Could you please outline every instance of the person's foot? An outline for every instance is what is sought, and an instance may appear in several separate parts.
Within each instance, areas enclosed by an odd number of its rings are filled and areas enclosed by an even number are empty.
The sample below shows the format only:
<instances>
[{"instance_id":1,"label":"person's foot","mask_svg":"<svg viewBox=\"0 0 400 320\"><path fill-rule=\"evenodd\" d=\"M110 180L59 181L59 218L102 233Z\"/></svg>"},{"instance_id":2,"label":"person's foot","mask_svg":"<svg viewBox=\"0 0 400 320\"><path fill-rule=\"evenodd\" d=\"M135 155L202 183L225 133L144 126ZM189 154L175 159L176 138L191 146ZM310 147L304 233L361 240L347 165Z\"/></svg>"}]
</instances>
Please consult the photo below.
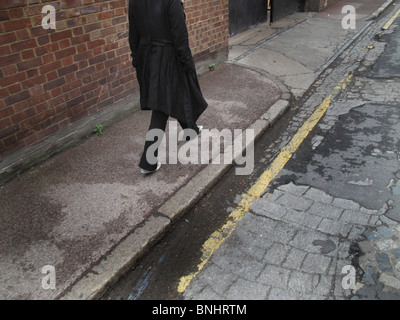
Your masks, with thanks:
<instances>
[{"instance_id":1,"label":"person's foot","mask_svg":"<svg viewBox=\"0 0 400 320\"><path fill-rule=\"evenodd\" d=\"M157 167L156 169L152 171L146 170L141 168L140 171L141 173L145 175L153 173L159 170L161 166L161 163L159 162L157 162Z\"/></svg>"}]
</instances>

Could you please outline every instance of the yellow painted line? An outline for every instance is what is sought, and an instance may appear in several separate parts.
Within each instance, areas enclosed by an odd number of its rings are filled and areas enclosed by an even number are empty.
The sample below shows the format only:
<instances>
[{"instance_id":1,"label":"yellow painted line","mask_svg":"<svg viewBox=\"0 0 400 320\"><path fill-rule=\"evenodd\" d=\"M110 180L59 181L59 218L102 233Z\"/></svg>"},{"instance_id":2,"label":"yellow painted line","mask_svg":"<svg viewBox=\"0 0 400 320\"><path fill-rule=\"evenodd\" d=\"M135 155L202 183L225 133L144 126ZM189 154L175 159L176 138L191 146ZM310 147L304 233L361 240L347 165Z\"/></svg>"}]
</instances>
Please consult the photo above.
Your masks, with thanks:
<instances>
[{"instance_id":1,"label":"yellow painted line","mask_svg":"<svg viewBox=\"0 0 400 320\"><path fill-rule=\"evenodd\" d=\"M382 28L382 30L386 30L392 25L395 20L400 14L400 8L388 21Z\"/></svg>"},{"instance_id":2,"label":"yellow painted line","mask_svg":"<svg viewBox=\"0 0 400 320\"><path fill-rule=\"evenodd\" d=\"M264 172L250 189L242 195L242 200L236 209L229 215L225 224L219 229L212 234L202 247L202 256L200 262L197 266L197 271L185 276L181 277L177 291L182 294L191 282L201 271L214 253L224 242L231 234L234 230L239 222L243 219L245 212L248 212L252 204L259 199L271 182L285 166L294 153L326 112L330 105L333 97L346 88L347 84L351 81L352 75L346 75L346 78L340 81L329 96L323 101L310 117L309 117L287 145L281 149L281 151L269 167Z\"/></svg>"}]
</instances>

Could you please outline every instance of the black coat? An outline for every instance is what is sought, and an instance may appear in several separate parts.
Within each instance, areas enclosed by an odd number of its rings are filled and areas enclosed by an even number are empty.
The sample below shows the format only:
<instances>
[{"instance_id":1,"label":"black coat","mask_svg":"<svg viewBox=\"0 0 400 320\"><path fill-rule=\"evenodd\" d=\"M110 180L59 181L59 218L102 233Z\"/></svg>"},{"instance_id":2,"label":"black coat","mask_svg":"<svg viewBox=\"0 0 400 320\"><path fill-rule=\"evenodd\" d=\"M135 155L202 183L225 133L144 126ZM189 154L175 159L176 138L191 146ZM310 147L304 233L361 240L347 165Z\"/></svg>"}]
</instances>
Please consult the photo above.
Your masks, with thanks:
<instances>
[{"instance_id":1,"label":"black coat","mask_svg":"<svg viewBox=\"0 0 400 320\"><path fill-rule=\"evenodd\" d=\"M132 53L132 63L136 69L140 90L141 109L146 110L150 109L163 112L193 127L199 117L206 109L207 104L202 95L195 69L195 65L189 45L187 26L183 5L180 0L129 0L129 40Z\"/></svg>"}]
</instances>

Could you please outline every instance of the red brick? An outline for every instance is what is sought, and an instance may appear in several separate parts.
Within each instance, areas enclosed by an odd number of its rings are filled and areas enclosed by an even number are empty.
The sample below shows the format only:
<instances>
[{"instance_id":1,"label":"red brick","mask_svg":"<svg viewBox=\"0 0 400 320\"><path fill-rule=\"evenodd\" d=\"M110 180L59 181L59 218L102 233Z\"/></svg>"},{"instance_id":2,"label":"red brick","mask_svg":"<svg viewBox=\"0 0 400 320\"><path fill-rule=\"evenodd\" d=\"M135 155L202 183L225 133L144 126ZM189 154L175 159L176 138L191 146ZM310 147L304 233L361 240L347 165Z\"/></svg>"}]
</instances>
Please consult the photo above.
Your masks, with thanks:
<instances>
[{"instance_id":1,"label":"red brick","mask_svg":"<svg viewBox=\"0 0 400 320\"><path fill-rule=\"evenodd\" d=\"M0 22L3 21L7 21L11 19L10 16L9 11L3 10L1 11L0 12Z\"/></svg>"},{"instance_id":2,"label":"red brick","mask_svg":"<svg viewBox=\"0 0 400 320\"><path fill-rule=\"evenodd\" d=\"M26 90L12 95L5 98L5 101L7 105L11 105L16 103L27 99L30 98L30 94L29 91Z\"/></svg>"},{"instance_id":3,"label":"red brick","mask_svg":"<svg viewBox=\"0 0 400 320\"><path fill-rule=\"evenodd\" d=\"M126 6L126 1L122 0L116 0L118 1L113 1L110 3L110 7L111 9L121 7Z\"/></svg>"},{"instance_id":4,"label":"red brick","mask_svg":"<svg viewBox=\"0 0 400 320\"><path fill-rule=\"evenodd\" d=\"M15 113L14 110L13 106L7 106L7 107L0 109L0 119L3 119L8 117L14 114Z\"/></svg>"},{"instance_id":5,"label":"red brick","mask_svg":"<svg viewBox=\"0 0 400 320\"><path fill-rule=\"evenodd\" d=\"M15 20L7 21L3 23L4 29L7 32L14 31L22 29L26 29L32 27L31 20L29 19L18 19L20 20Z\"/></svg>"},{"instance_id":6,"label":"red brick","mask_svg":"<svg viewBox=\"0 0 400 320\"><path fill-rule=\"evenodd\" d=\"M106 54L100 54L102 55L98 55L90 59L89 58L89 63L90 65L94 65L96 64L107 60Z\"/></svg>"},{"instance_id":7,"label":"red brick","mask_svg":"<svg viewBox=\"0 0 400 320\"><path fill-rule=\"evenodd\" d=\"M25 6L25 0L2 0L5 2L7 1L7 8L21 7Z\"/></svg>"},{"instance_id":8,"label":"red brick","mask_svg":"<svg viewBox=\"0 0 400 320\"><path fill-rule=\"evenodd\" d=\"M12 33L0 34L0 45L8 44L12 43L17 40L17 37L15 32Z\"/></svg>"},{"instance_id":9,"label":"red brick","mask_svg":"<svg viewBox=\"0 0 400 320\"><path fill-rule=\"evenodd\" d=\"M38 57L49 53L54 52L59 50L59 46L57 42L53 43L51 43L37 47L35 50L36 54Z\"/></svg>"},{"instance_id":10,"label":"red brick","mask_svg":"<svg viewBox=\"0 0 400 320\"><path fill-rule=\"evenodd\" d=\"M9 55L11 52L10 48L7 44L7 46L1 46L0 49L0 56L2 56Z\"/></svg>"},{"instance_id":11,"label":"red brick","mask_svg":"<svg viewBox=\"0 0 400 320\"><path fill-rule=\"evenodd\" d=\"M59 42L59 48L62 50L71 46L71 40L69 39L65 39L60 41Z\"/></svg>"},{"instance_id":12,"label":"red brick","mask_svg":"<svg viewBox=\"0 0 400 320\"><path fill-rule=\"evenodd\" d=\"M55 53L55 55L56 59L61 59L75 54L76 53L76 49L75 47L71 47L71 48L66 49Z\"/></svg>"},{"instance_id":13,"label":"red brick","mask_svg":"<svg viewBox=\"0 0 400 320\"><path fill-rule=\"evenodd\" d=\"M12 43L11 45L11 49L13 53L21 51L29 48L36 47L37 45L36 39L31 39L20 42Z\"/></svg>"},{"instance_id":14,"label":"red brick","mask_svg":"<svg viewBox=\"0 0 400 320\"><path fill-rule=\"evenodd\" d=\"M112 22L113 25L122 24L120 23L125 23L127 22L127 18L124 16L120 17L118 17L113 19Z\"/></svg>"},{"instance_id":15,"label":"red brick","mask_svg":"<svg viewBox=\"0 0 400 320\"><path fill-rule=\"evenodd\" d=\"M29 78L21 83L23 89L29 89L35 86L43 84L46 82L46 78L44 75L40 75L35 77ZM28 73L27 71L26 74Z\"/></svg>"},{"instance_id":16,"label":"red brick","mask_svg":"<svg viewBox=\"0 0 400 320\"><path fill-rule=\"evenodd\" d=\"M78 70L78 66L76 64L72 64L72 65L58 69L58 75L61 77L66 75L70 73L72 73Z\"/></svg>"},{"instance_id":17,"label":"red brick","mask_svg":"<svg viewBox=\"0 0 400 320\"><path fill-rule=\"evenodd\" d=\"M31 6L26 6L24 9L26 16L42 15L42 10L44 5L38 5L34 6L30 5ZM20 17L22 16L21 14Z\"/></svg>"},{"instance_id":18,"label":"red brick","mask_svg":"<svg viewBox=\"0 0 400 320\"><path fill-rule=\"evenodd\" d=\"M83 28L81 27L76 27L78 28L74 28L73 31L74 36L84 35L83 34Z\"/></svg>"},{"instance_id":19,"label":"red brick","mask_svg":"<svg viewBox=\"0 0 400 320\"><path fill-rule=\"evenodd\" d=\"M81 87L82 85L82 80L80 79L70 82L68 82L62 87L62 91L65 93L77 88Z\"/></svg>"},{"instance_id":20,"label":"red brick","mask_svg":"<svg viewBox=\"0 0 400 320\"><path fill-rule=\"evenodd\" d=\"M83 94L87 92L95 89L99 87L98 86L97 82L93 82L91 83L86 85L80 88L81 95L82 94Z\"/></svg>"},{"instance_id":21,"label":"red brick","mask_svg":"<svg viewBox=\"0 0 400 320\"><path fill-rule=\"evenodd\" d=\"M81 8L81 13L82 15L96 13L100 11L100 9L99 5L92 5L90 6L86 6Z\"/></svg>"},{"instance_id":22,"label":"red brick","mask_svg":"<svg viewBox=\"0 0 400 320\"><path fill-rule=\"evenodd\" d=\"M51 71L47 73L46 74L46 78L47 82L55 80L59 78L58 72L56 70L52 70L54 71Z\"/></svg>"},{"instance_id":23,"label":"red brick","mask_svg":"<svg viewBox=\"0 0 400 320\"><path fill-rule=\"evenodd\" d=\"M37 36L53 34L57 32L56 30L52 29L45 29L41 26L36 26L38 27L33 27L29 29L31 34L31 36L35 37Z\"/></svg>"},{"instance_id":24,"label":"red brick","mask_svg":"<svg viewBox=\"0 0 400 320\"><path fill-rule=\"evenodd\" d=\"M65 80L64 78L60 78L53 81L47 83L43 86L45 91L49 91L59 86L61 86L65 84Z\"/></svg>"},{"instance_id":25,"label":"red brick","mask_svg":"<svg viewBox=\"0 0 400 320\"><path fill-rule=\"evenodd\" d=\"M29 30L30 29L23 29L15 31L16 34L18 39L21 40L26 40L31 38L31 36Z\"/></svg>"},{"instance_id":26,"label":"red brick","mask_svg":"<svg viewBox=\"0 0 400 320\"><path fill-rule=\"evenodd\" d=\"M105 45L105 40L103 39L98 39L87 43L88 49L92 49L97 47L100 46Z\"/></svg>"},{"instance_id":27,"label":"red brick","mask_svg":"<svg viewBox=\"0 0 400 320\"><path fill-rule=\"evenodd\" d=\"M79 53L75 55L74 56L74 60L75 62L79 62L83 60L87 60L93 57L93 53L90 51L86 51Z\"/></svg>"},{"instance_id":28,"label":"red brick","mask_svg":"<svg viewBox=\"0 0 400 320\"><path fill-rule=\"evenodd\" d=\"M67 102L66 107L69 109L74 107L82 103L83 101L84 103L84 96L82 95L78 97Z\"/></svg>"},{"instance_id":29,"label":"red brick","mask_svg":"<svg viewBox=\"0 0 400 320\"><path fill-rule=\"evenodd\" d=\"M108 19L114 17L114 11L107 11L100 13L98 16L98 20L103 20Z\"/></svg>"},{"instance_id":30,"label":"red brick","mask_svg":"<svg viewBox=\"0 0 400 320\"><path fill-rule=\"evenodd\" d=\"M32 50L27 50L22 52L21 55L23 60L30 60L34 58L35 56L35 54L33 50L31 49Z\"/></svg>"},{"instance_id":31,"label":"red brick","mask_svg":"<svg viewBox=\"0 0 400 320\"><path fill-rule=\"evenodd\" d=\"M26 72L23 72L19 73L7 76L0 79L0 87L6 87L15 83L25 80L27 77Z\"/></svg>"},{"instance_id":32,"label":"red brick","mask_svg":"<svg viewBox=\"0 0 400 320\"><path fill-rule=\"evenodd\" d=\"M44 35L37 38L37 40L39 45L44 45L49 43L50 42L50 38L49 35Z\"/></svg>"},{"instance_id":33,"label":"red brick","mask_svg":"<svg viewBox=\"0 0 400 320\"><path fill-rule=\"evenodd\" d=\"M95 30L100 30L102 27L102 23L100 22L96 23L95 23L85 26L84 31L86 32L84 33L89 33Z\"/></svg>"},{"instance_id":34,"label":"red brick","mask_svg":"<svg viewBox=\"0 0 400 320\"><path fill-rule=\"evenodd\" d=\"M80 53L86 51L87 51L87 47L86 43L84 43L79 45L78 44L77 49L78 53Z\"/></svg>"},{"instance_id":35,"label":"red brick","mask_svg":"<svg viewBox=\"0 0 400 320\"><path fill-rule=\"evenodd\" d=\"M34 96L42 94L44 91L43 86L41 85L37 85L37 86L30 88L30 92L32 96Z\"/></svg>"},{"instance_id":36,"label":"red brick","mask_svg":"<svg viewBox=\"0 0 400 320\"><path fill-rule=\"evenodd\" d=\"M92 75L91 74L96 71L95 70L94 66L89 66L91 67L83 69L79 71L78 71L76 75L78 79L79 78L82 78L88 75Z\"/></svg>"},{"instance_id":37,"label":"red brick","mask_svg":"<svg viewBox=\"0 0 400 320\"><path fill-rule=\"evenodd\" d=\"M47 64L55 61L54 54L52 53L48 54L47 54L43 56L42 57L43 64Z\"/></svg>"},{"instance_id":38,"label":"red brick","mask_svg":"<svg viewBox=\"0 0 400 320\"><path fill-rule=\"evenodd\" d=\"M4 145L6 148L15 145L18 141L15 135L12 136L7 138L3 140Z\"/></svg>"},{"instance_id":39,"label":"red brick","mask_svg":"<svg viewBox=\"0 0 400 320\"><path fill-rule=\"evenodd\" d=\"M66 67L72 65L74 63L73 56L69 56L67 57L63 59L62 58L62 63L64 67Z\"/></svg>"},{"instance_id":40,"label":"red brick","mask_svg":"<svg viewBox=\"0 0 400 320\"><path fill-rule=\"evenodd\" d=\"M71 44L73 45L77 45L88 42L89 40L90 42L90 36L89 34L86 34L78 36L72 38L71 40Z\"/></svg>"},{"instance_id":41,"label":"red brick","mask_svg":"<svg viewBox=\"0 0 400 320\"><path fill-rule=\"evenodd\" d=\"M66 30L64 31L57 32L51 35L50 36L51 41L54 42L64 39L73 37L72 36L72 31L70 30Z\"/></svg>"},{"instance_id":42,"label":"red brick","mask_svg":"<svg viewBox=\"0 0 400 320\"><path fill-rule=\"evenodd\" d=\"M22 72L30 69L33 69L42 65L42 61L40 57L33 59L18 63L17 62L18 71Z\"/></svg>"},{"instance_id":43,"label":"red brick","mask_svg":"<svg viewBox=\"0 0 400 320\"><path fill-rule=\"evenodd\" d=\"M21 90L22 92L22 88L20 83L17 83L12 85L7 88L9 92L9 94L15 94L20 92Z\"/></svg>"},{"instance_id":44,"label":"red brick","mask_svg":"<svg viewBox=\"0 0 400 320\"><path fill-rule=\"evenodd\" d=\"M42 103L50 99L51 98L51 94L48 92L44 92L44 93L34 96L32 96L28 101L27 99L27 104L30 106L34 106L40 103Z\"/></svg>"},{"instance_id":45,"label":"red brick","mask_svg":"<svg viewBox=\"0 0 400 320\"><path fill-rule=\"evenodd\" d=\"M60 8L63 9L67 9L72 8L81 7L83 3L82 4L82 0L62 0L61 3Z\"/></svg>"},{"instance_id":46,"label":"red brick","mask_svg":"<svg viewBox=\"0 0 400 320\"><path fill-rule=\"evenodd\" d=\"M111 27L109 28L103 28L100 32L101 37L103 37L103 38L109 35L116 34L117 32L117 31L116 27Z\"/></svg>"}]
</instances>

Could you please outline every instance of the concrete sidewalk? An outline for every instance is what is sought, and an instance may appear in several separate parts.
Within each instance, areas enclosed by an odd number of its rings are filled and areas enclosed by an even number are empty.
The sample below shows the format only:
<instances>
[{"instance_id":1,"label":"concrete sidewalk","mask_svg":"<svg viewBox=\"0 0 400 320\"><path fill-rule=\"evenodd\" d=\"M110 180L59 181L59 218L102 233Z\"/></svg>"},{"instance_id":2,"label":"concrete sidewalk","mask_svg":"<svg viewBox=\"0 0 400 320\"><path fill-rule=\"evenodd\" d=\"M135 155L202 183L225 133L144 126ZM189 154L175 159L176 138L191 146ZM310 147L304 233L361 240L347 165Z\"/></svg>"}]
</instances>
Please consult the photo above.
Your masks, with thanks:
<instances>
[{"instance_id":1,"label":"concrete sidewalk","mask_svg":"<svg viewBox=\"0 0 400 320\"><path fill-rule=\"evenodd\" d=\"M97 297L102 288L129 266L184 210L195 202L231 164L212 165L164 165L155 175L142 176L137 167L142 150L151 112L139 111L122 121L104 129L103 136L92 136L78 146L62 153L13 180L1 188L1 218L0 297L4 299L54 299L63 294L72 284L81 279L67 298L84 298ZM283 96L279 86L266 77L254 71L233 65L224 64L217 67L215 71L201 77L201 85L210 106L198 122L208 129L247 129L254 124L259 133L267 128L268 120L257 121ZM47 265L54 266L56 274L56 290L46 290L42 289L42 268ZM104 261L98 265L99 260L106 257ZM276 106L288 106L280 103Z\"/></svg>"},{"instance_id":2,"label":"concrete sidewalk","mask_svg":"<svg viewBox=\"0 0 400 320\"><path fill-rule=\"evenodd\" d=\"M278 80L288 87L296 98L300 98L317 78L321 74L333 63L340 53L350 45L363 32L363 28L373 19L377 18L393 1L388 0L372 1L357 1L345 0L319 13L297 13L272 23L270 27L268 23L258 26L232 38L229 62L236 64L261 69L271 78ZM342 19L347 15L342 13L342 8L346 5L352 5L356 11L356 29L342 29Z\"/></svg>"},{"instance_id":3,"label":"concrete sidewalk","mask_svg":"<svg viewBox=\"0 0 400 320\"><path fill-rule=\"evenodd\" d=\"M92 136L79 145L60 154L20 176L0 188L1 213L0 266L0 299L95 299L142 255L167 229L178 218L215 183L231 164L187 165L165 165L154 175L143 177L137 167L149 121L150 112L140 111L105 129L103 136ZM321 14L297 14L274 24L271 28L265 24L232 38L231 64L223 64L200 78L201 87L210 106L198 122L208 129L254 129L256 137L269 127L288 107L292 92L297 98L302 96L339 50L361 32L371 15L377 13L382 4L390 2L370 0L355 4L359 17L356 30L343 30L340 23L342 6L351 2L345 1ZM44 290L42 281L46 276L41 269L48 265L53 266L56 274L56 289Z\"/></svg>"}]
</instances>

